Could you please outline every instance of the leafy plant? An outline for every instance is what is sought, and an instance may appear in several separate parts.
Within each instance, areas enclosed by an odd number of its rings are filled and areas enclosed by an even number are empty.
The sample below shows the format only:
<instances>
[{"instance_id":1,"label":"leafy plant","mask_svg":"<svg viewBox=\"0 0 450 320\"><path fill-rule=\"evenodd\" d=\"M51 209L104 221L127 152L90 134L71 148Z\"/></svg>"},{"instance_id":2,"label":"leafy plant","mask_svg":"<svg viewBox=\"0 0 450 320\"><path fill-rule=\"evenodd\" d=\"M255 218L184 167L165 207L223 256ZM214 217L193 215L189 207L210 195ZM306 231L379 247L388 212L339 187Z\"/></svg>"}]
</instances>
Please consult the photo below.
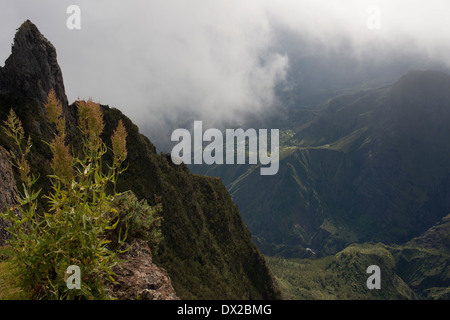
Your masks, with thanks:
<instances>
[{"instance_id":1,"label":"leafy plant","mask_svg":"<svg viewBox=\"0 0 450 320\"><path fill-rule=\"evenodd\" d=\"M53 154L51 165L53 172L51 176L52 191L43 197L49 203L49 210L40 214L38 208L38 197L41 192L32 189L37 179L30 171L27 159L32 146L29 138L25 141L25 134L21 123L12 109L5 123L4 131L15 143L17 151L11 153L14 167L19 171L23 189L17 207L10 208L0 216L10 221L11 227L7 229L11 235L7 252L15 268L22 289L33 299L94 299L107 298L105 287L106 281L114 281L113 267L120 263L118 257L120 246L128 232L129 221L135 224L140 221L143 230L149 230L152 235L157 235L158 220L153 215L147 219L141 219L142 213L135 213L136 209L152 210L145 202L126 211L127 216L117 210L117 199L127 197L128 201L138 201L129 194L123 195L116 193L116 183L118 177L125 169L120 166L127 156L126 143L127 132L121 120L111 138L113 157L112 164L104 166L101 159L109 150L100 137L104 129L103 114L100 106L92 101L78 101L78 126L83 138L83 146L79 155L70 154L70 147L66 142L66 130L62 107L53 90L50 90L45 108L48 120L55 126L56 132L54 139L49 144ZM72 264L81 268L81 289L68 289L66 270ZM117 240L118 245L112 250L108 236L118 225L122 216L121 231ZM106 191L113 189L112 195Z\"/></svg>"},{"instance_id":2,"label":"leafy plant","mask_svg":"<svg viewBox=\"0 0 450 320\"><path fill-rule=\"evenodd\" d=\"M139 200L137 198L130 190L118 196L114 199L113 206L119 213L120 222L114 233L115 238L111 241L117 242L116 239L121 239L125 233L125 239L135 239L133 238L147 239L147 243L153 254L157 253L158 245L162 239L161 227L162 217L159 215L162 211L161 199L155 196L155 201L157 204L151 207L145 199Z\"/></svg>"}]
</instances>

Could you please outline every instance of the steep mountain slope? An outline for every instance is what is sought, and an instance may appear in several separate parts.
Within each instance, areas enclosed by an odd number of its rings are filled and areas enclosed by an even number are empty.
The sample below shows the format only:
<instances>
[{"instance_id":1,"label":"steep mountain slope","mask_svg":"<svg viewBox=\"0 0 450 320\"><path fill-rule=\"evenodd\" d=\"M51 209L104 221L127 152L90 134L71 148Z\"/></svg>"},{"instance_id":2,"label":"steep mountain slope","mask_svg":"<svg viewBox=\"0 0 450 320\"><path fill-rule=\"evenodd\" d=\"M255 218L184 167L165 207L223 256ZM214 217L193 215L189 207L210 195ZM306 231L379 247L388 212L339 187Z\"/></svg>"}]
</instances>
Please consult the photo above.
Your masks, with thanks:
<instances>
[{"instance_id":1,"label":"steep mountain slope","mask_svg":"<svg viewBox=\"0 0 450 320\"><path fill-rule=\"evenodd\" d=\"M168 271L178 297L188 299L279 299L279 292L261 254L251 239L251 235L241 219L239 211L219 179L191 174L186 167L173 165L168 155L157 154L153 145L126 116L116 109L103 106L105 123L104 140L109 144L108 140L119 119L123 120L128 133L127 141L128 155L126 162L128 168L118 181L119 190L132 190L139 199L146 198L150 204L155 204L155 195L161 198L163 209L162 231L164 239L160 245L158 254L153 253L153 261ZM30 21L26 21L19 29L15 37L13 50L4 67L0 69L0 121L5 120L9 109L13 108L22 121L26 132L31 136L33 145L30 163L33 172L40 176L37 187L49 191L48 178L51 156L49 148L42 140L49 141L53 135L53 129L44 118L43 105L48 90L54 88L63 105L68 127L68 138L75 149L80 139L75 122L77 110L74 104L68 105L61 72L57 63L55 49ZM7 149L11 148L11 142L1 133L0 144Z\"/></svg>"},{"instance_id":2,"label":"steep mountain slope","mask_svg":"<svg viewBox=\"0 0 450 320\"><path fill-rule=\"evenodd\" d=\"M291 124L294 134L283 142L280 153L280 169L278 174L270 177L260 176L255 167L227 168L231 166L200 168L195 171L221 177L238 205L245 221L264 253L303 257L311 254L310 248L320 255L334 254L353 242L378 241L386 243L402 243L423 232L434 224L450 211L447 191L450 174L450 129L447 124L450 120L450 76L441 72L425 71L410 71L392 86L338 97L331 100L326 110L315 120L301 127Z\"/></svg>"},{"instance_id":3,"label":"steep mountain slope","mask_svg":"<svg viewBox=\"0 0 450 320\"><path fill-rule=\"evenodd\" d=\"M325 300L377 300L381 299L394 300L414 300L419 298L395 272L395 261L393 256L384 245L351 245L337 254L319 259L285 259L278 257L268 257L269 265L284 288L283 292L288 299ZM380 269L380 290L367 288L367 279L371 274L367 274L367 268L372 265L377 265Z\"/></svg>"},{"instance_id":4,"label":"steep mountain slope","mask_svg":"<svg viewBox=\"0 0 450 320\"><path fill-rule=\"evenodd\" d=\"M441 219L437 224L433 226L421 235L412 239L407 244L419 247L427 249L435 249L437 248L447 254L450 254L450 214Z\"/></svg>"},{"instance_id":5,"label":"steep mountain slope","mask_svg":"<svg viewBox=\"0 0 450 320\"><path fill-rule=\"evenodd\" d=\"M368 244L353 244L336 254L316 259L287 259L279 257L267 257L269 266L281 285L283 294L288 299L411 299L448 300L450 296L450 257L448 249L449 215L418 237L402 245ZM380 267L381 290L368 290L366 281L370 275L366 271L369 265L376 265Z\"/></svg>"}]
</instances>

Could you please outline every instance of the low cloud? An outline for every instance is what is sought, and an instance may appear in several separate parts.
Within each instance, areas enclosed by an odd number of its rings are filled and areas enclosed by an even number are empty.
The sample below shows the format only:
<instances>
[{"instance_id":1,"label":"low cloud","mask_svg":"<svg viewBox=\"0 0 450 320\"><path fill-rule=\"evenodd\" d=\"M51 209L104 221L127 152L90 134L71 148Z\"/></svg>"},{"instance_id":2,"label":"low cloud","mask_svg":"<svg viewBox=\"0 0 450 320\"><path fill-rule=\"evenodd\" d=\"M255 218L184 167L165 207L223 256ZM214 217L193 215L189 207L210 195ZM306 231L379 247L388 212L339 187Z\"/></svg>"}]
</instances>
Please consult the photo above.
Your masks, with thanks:
<instances>
[{"instance_id":1,"label":"low cloud","mask_svg":"<svg viewBox=\"0 0 450 320\"><path fill-rule=\"evenodd\" d=\"M1 30L5 30L0 37L1 57L7 58L16 27L29 18L55 46L63 73L69 101L87 97L120 109L142 128L158 128L163 125L161 119L169 120L195 113L203 120L237 120L248 112L260 113L275 103L274 88L279 81L284 79L290 65L288 55L274 47L274 36L280 27L296 33L307 42L318 44L322 53L344 48L351 54L365 59L372 54L389 56L390 51L421 52L434 59L440 59L450 65L448 59L450 20L446 18L450 3L444 0L417 1L313 0L300 1L296 0L204 0L100 1L79 1L75 2L52 0L34 2L19 0L2 4ZM67 30L66 25L66 7L76 3L81 9L81 30ZM380 8L380 30L370 30L367 26L370 5Z\"/></svg>"}]
</instances>

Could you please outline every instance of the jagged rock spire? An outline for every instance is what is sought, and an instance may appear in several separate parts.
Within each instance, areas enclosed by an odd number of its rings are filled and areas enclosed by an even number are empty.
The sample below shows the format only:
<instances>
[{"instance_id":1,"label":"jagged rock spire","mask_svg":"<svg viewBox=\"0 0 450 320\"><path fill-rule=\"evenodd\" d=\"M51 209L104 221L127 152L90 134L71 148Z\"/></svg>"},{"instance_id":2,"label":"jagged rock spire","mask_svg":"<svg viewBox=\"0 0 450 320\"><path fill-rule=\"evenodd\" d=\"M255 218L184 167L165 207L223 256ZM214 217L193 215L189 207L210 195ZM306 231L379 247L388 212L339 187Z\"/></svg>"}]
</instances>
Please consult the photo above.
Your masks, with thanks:
<instances>
[{"instance_id":1,"label":"jagged rock spire","mask_svg":"<svg viewBox=\"0 0 450 320\"><path fill-rule=\"evenodd\" d=\"M48 93L51 88L55 90L57 97L61 102L65 110L68 106L68 102L64 86L62 74L61 70L57 62L57 56L55 47L43 36L35 25L27 19L20 27L17 31L12 48L12 52L1 71L0 80L0 94L16 94L26 98L31 102L35 102L42 106L46 99Z\"/></svg>"}]
</instances>

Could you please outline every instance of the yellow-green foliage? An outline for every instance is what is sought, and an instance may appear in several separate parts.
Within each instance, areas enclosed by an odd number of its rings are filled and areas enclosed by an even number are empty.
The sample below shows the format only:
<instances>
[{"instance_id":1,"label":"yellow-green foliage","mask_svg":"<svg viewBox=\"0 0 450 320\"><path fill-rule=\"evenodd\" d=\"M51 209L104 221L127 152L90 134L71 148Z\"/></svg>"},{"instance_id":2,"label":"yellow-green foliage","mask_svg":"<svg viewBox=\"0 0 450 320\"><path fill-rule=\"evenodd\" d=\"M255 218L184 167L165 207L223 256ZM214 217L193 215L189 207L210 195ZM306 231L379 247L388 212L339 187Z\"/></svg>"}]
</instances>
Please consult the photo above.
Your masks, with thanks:
<instances>
[{"instance_id":1,"label":"yellow-green foliage","mask_svg":"<svg viewBox=\"0 0 450 320\"><path fill-rule=\"evenodd\" d=\"M121 121L112 137L114 159L106 171L101 159L109 150L100 137L104 128L103 116L100 106L90 100L78 102L79 126L83 139L83 147L80 155L70 154L70 147L66 143L65 121L60 104L52 90L48 96L46 110L49 122L55 125L56 133L53 141L48 144L53 152L52 167L54 173L51 177L52 191L43 197L47 200L49 211L41 213L37 210L40 190L35 192L33 186L37 180L30 172L27 157L31 148L30 139L24 144L25 134L20 122L12 109L5 125L5 133L15 141L17 153L13 157L14 165L19 171L23 187L18 206L7 210L1 217L11 222L9 248L5 251L9 258L7 262L2 262L2 269L11 266L19 287L29 299L92 299L107 298L104 288L106 280L114 281L113 267L119 263L117 255L120 246L112 250L109 245L108 235L115 229L119 222L120 215L115 206L115 199L121 195L115 192L117 178L124 169L119 168L126 157L126 132ZM66 286L65 273L69 265L75 265L81 268L81 289L71 290ZM6 290L7 295L15 295L15 290ZM127 230L127 220L122 230ZM133 211L132 222L137 214ZM123 239L119 238L116 243L120 244ZM115 191L111 194L107 193L111 189ZM6 283L11 289L15 286Z\"/></svg>"},{"instance_id":2,"label":"yellow-green foliage","mask_svg":"<svg viewBox=\"0 0 450 320\"><path fill-rule=\"evenodd\" d=\"M136 238L145 239L153 253L157 252L158 245L162 239L161 228L162 217L160 215L162 208L161 199L155 196L156 206L150 206L146 200L138 200L136 196L131 191L120 194L113 200L113 208L118 210L120 222L113 234L113 242L117 244L117 239L123 238L123 233L127 239L132 239Z\"/></svg>"},{"instance_id":3,"label":"yellow-green foliage","mask_svg":"<svg viewBox=\"0 0 450 320\"><path fill-rule=\"evenodd\" d=\"M103 165L106 171L107 165L114 162L113 151L114 146L109 139L117 128L118 122L122 120L127 132L127 157L123 164L128 169L122 173L117 181L117 192L132 190L140 202L143 198L152 206L157 206L155 195L161 196L162 212L157 215L162 217L161 226L162 240L158 247L158 252L151 257L155 263L167 270L178 297L185 299L279 299L279 291L275 289L271 278L262 256L252 241L251 236L241 219L239 211L220 179L194 175L184 165L176 166L171 163L170 154L158 153L150 140L139 132L139 128L118 109L102 106L105 126L102 138L110 149L102 159ZM31 135L33 145L29 159L31 171L40 177L34 186L38 190L42 188L41 194L49 194L52 190L47 176L52 174L51 166L52 154L51 149L42 141L50 141L54 139L55 126L51 125L35 111L38 106L32 106L20 100L1 96L0 101L0 118L7 119L4 109L15 105L15 111L20 117L26 133ZM80 133L74 125L68 125L66 143L70 145L74 155L79 153L83 145ZM0 144L10 151L15 149L7 135L0 134ZM77 107L75 103L68 106L64 113L75 120ZM39 209L48 211L48 203L39 196ZM133 232L131 224L128 234L131 239ZM121 221L113 232L120 230ZM38 122L40 131L35 130ZM107 190L113 192L113 185ZM153 242L153 239L142 239L148 241Z\"/></svg>"},{"instance_id":4,"label":"yellow-green foliage","mask_svg":"<svg viewBox=\"0 0 450 320\"><path fill-rule=\"evenodd\" d=\"M408 286L395 272L395 263L394 258L387 248L381 244L374 245L368 244L355 244L350 246L333 256L329 256L318 259L287 259L276 257L266 257L269 267L281 285L284 295L287 299L300 300L306 299L315 300L343 300L390 299L416 299L416 295ZM366 284L367 278L371 275L365 272L370 265L378 265L381 270L381 289L368 289Z\"/></svg>"},{"instance_id":5,"label":"yellow-green foliage","mask_svg":"<svg viewBox=\"0 0 450 320\"><path fill-rule=\"evenodd\" d=\"M23 293L20 288L17 279L11 270L14 267L10 261L0 261L0 300L20 300L25 298Z\"/></svg>"}]
</instances>

